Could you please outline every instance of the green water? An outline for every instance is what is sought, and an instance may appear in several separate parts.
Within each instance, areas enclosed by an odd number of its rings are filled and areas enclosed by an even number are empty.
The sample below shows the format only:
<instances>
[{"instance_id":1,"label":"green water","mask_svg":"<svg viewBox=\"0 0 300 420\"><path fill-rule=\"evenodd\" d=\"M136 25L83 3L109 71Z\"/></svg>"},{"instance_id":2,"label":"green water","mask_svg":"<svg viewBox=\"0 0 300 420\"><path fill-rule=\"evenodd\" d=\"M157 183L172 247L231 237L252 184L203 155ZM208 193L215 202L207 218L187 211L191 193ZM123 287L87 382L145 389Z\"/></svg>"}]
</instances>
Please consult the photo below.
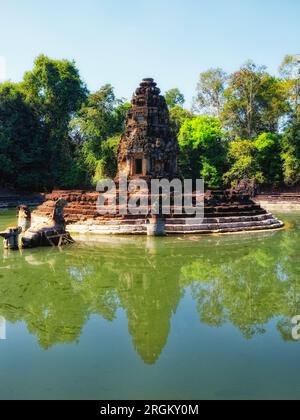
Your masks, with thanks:
<instances>
[{"instance_id":1,"label":"green water","mask_svg":"<svg viewBox=\"0 0 300 420\"><path fill-rule=\"evenodd\" d=\"M5 253L0 246L0 314L6 321L6 340L0 340L0 399L219 399L300 398L300 343L291 340L291 317L300 314L300 213L280 216L288 223L285 231L217 237L155 238L103 238L98 244L76 245L60 250L51 248ZM15 222L14 212L1 212L0 217L0 229Z\"/></svg>"}]
</instances>

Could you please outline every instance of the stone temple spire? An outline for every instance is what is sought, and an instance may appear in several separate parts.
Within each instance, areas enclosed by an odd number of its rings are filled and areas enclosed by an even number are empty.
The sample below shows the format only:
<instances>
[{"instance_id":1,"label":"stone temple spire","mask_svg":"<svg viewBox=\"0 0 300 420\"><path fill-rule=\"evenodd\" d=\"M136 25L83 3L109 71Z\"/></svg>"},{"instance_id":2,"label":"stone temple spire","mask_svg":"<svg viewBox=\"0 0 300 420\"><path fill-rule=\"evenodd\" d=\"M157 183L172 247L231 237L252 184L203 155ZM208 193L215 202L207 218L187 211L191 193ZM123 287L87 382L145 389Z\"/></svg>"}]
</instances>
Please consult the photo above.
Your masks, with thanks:
<instances>
[{"instance_id":1,"label":"stone temple spire","mask_svg":"<svg viewBox=\"0 0 300 420\"><path fill-rule=\"evenodd\" d=\"M129 179L140 178L148 180L155 178L175 179L178 175L177 159L178 155L178 142L176 136L171 132L170 125L168 108L164 97L160 94L161 92L152 78L146 78L142 82L134 94L132 101L132 107L128 113L125 132L121 139L118 155L118 168L119 172L126 173Z\"/></svg>"}]
</instances>

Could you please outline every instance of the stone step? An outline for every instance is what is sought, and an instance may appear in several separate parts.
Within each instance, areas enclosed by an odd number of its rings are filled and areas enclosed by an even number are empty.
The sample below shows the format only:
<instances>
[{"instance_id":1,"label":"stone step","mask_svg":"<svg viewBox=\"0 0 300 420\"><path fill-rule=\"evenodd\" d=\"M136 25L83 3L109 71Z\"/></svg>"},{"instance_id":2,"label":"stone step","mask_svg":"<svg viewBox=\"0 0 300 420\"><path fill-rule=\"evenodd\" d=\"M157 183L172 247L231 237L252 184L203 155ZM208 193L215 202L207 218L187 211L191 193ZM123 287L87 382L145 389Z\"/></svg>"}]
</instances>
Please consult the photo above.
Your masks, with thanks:
<instances>
[{"instance_id":1,"label":"stone step","mask_svg":"<svg viewBox=\"0 0 300 420\"><path fill-rule=\"evenodd\" d=\"M172 225L166 225L166 234L200 234L223 233L231 233L247 231L252 231L276 229L280 228L284 225L276 219L263 222L243 222L227 224L203 225L181 225L176 226ZM71 234L84 234L107 235L117 235L140 234L145 234L147 231L147 224L135 225L89 225L81 224L69 226L68 229Z\"/></svg>"},{"instance_id":2,"label":"stone step","mask_svg":"<svg viewBox=\"0 0 300 420\"><path fill-rule=\"evenodd\" d=\"M104 220L108 219L117 220L145 219L149 215L130 215L132 214L124 215L119 214L115 215L99 215L95 212L89 211L80 212L75 211L67 212L65 214L66 221L73 220L93 219ZM266 215L265 209L260 211L242 212L218 213L204 213L204 217L209 218L224 218L228 219L234 217L248 217L261 216ZM172 214L171 219L176 220L182 218L183 214ZM39 216L49 217L52 213L37 212L35 213ZM192 219L196 216L194 215L184 215L185 218Z\"/></svg>"},{"instance_id":3,"label":"stone step","mask_svg":"<svg viewBox=\"0 0 300 420\"><path fill-rule=\"evenodd\" d=\"M179 219L166 219L166 225L170 227L179 227L188 225L191 226L205 226L205 230L207 226L231 225L242 224L244 225L249 224L253 225L266 224L271 224L278 221L271 214L267 214L262 216L248 217L238 217L227 219L229 218L209 219L206 218L202 219L189 219L185 218ZM135 218L131 220L127 219L120 220L106 219L100 219L92 220L84 222L87 226L90 225L116 226L137 225L142 225L146 224L146 218L140 219Z\"/></svg>"},{"instance_id":4,"label":"stone step","mask_svg":"<svg viewBox=\"0 0 300 420\"><path fill-rule=\"evenodd\" d=\"M224 223L228 224L230 223L245 222L262 222L275 219L271 214L264 215L245 217L221 218L206 218L202 219L192 218L182 218L174 219L166 218L166 225L172 225L176 226L181 225L191 224L195 225L200 224L220 224ZM143 217L138 218L134 217L131 219L126 218L122 219L96 219L90 223L94 223L106 225L116 225L114 224L123 225L132 225L141 224L145 223L147 219Z\"/></svg>"},{"instance_id":5,"label":"stone step","mask_svg":"<svg viewBox=\"0 0 300 420\"><path fill-rule=\"evenodd\" d=\"M211 224L207 223L195 224L190 224L188 223L184 225L170 225L166 224L166 230L169 231L174 230L178 231L183 230L193 230L195 229L212 231L222 229L246 228L253 227L277 225L279 220L275 219L268 219L270 220L258 221L243 221L241 220L236 222L228 223L215 223Z\"/></svg>"},{"instance_id":6,"label":"stone step","mask_svg":"<svg viewBox=\"0 0 300 420\"><path fill-rule=\"evenodd\" d=\"M204 223L212 224L215 223L233 223L241 221L248 222L264 221L267 220L274 219L273 215L269 213L266 214L253 216L240 216L224 218L223 217L219 218L209 218L205 217L204 219ZM169 219L170 218L166 219L166 223L171 225L186 224L187 218ZM196 223L202 219L189 219L192 221Z\"/></svg>"}]
</instances>

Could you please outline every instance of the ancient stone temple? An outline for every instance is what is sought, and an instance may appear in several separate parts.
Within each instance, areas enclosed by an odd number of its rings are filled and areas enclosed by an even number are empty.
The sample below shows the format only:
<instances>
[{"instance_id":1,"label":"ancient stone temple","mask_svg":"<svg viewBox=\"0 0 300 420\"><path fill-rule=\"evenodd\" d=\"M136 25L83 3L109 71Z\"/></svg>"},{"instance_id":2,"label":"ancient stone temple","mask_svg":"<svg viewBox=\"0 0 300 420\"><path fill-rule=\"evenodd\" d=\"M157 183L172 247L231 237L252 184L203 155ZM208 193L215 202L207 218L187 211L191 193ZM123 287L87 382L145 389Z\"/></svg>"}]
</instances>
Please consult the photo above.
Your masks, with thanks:
<instances>
[{"instance_id":1,"label":"ancient stone temple","mask_svg":"<svg viewBox=\"0 0 300 420\"><path fill-rule=\"evenodd\" d=\"M172 179L178 176L177 158L178 156L178 144L176 136L170 131L169 112L165 99L153 79L149 78L143 80L133 96L132 103L132 107L128 114L125 132L121 139L119 148L118 161L119 173L125 173L129 179L137 178L144 178L148 180L155 178L165 178Z\"/></svg>"},{"instance_id":2,"label":"ancient stone temple","mask_svg":"<svg viewBox=\"0 0 300 420\"><path fill-rule=\"evenodd\" d=\"M271 230L281 228L284 224L252 200L251 193L244 191L206 191L204 203L204 218L190 215L183 209L178 212L174 211L176 206L174 200L170 212L157 217L151 213L151 207L147 214L123 214L120 210L123 206L120 202L120 184L116 183L116 203L118 207L117 214L101 215L96 208L100 193L83 191L56 191L46 196L46 202L33 213L33 222L40 223L50 219L57 200L63 198L68 204L65 210L65 218L67 225L67 229L75 239L87 240L87 235L93 236L102 235L154 235L165 234L169 235L222 233L265 230ZM126 174L129 181L139 179L146 180L149 184L151 180L165 178L171 180L180 177L177 161L179 150L177 138L170 129L169 114L167 105L165 100L153 79L148 78L143 80L133 96L131 109L128 113L125 131L121 138L118 153L118 174ZM184 191L185 195L195 200L195 193ZM149 191L145 191L146 199L146 204L150 197ZM136 192L128 192L128 199ZM118 175L115 181L120 180Z\"/></svg>"}]
</instances>

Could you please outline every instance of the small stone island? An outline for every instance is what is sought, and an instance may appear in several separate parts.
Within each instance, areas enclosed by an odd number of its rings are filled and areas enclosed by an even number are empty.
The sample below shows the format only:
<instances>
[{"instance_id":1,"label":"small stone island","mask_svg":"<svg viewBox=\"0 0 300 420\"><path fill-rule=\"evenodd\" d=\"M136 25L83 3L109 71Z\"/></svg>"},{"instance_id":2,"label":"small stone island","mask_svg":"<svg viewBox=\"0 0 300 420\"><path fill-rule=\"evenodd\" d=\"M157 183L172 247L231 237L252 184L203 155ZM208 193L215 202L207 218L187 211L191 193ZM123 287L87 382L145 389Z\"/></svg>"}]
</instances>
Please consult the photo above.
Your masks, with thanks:
<instances>
[{"instance_id":1,"label":"small stone island","mask_svg":"<svg viewBox=\"0 0 300 420\"><path fill-rule=\"evenodd\" d=\"M251 195L246 189L232 190L205 190L205 204L204 219L188 215L183 211L181 215L174 211L174 203L169 214L162 218L151 215L100 215L97 211L97 203L100 193L81 191L56 191L46 196L46 202L34 211L32 217L34 223L41 223L51 217L56 201L63 198L67 203L64 214L68 232L77 240L82 235L118 235L204 234L232 233L237 232L266 230L282 228L284 224L252 200ZM154 179L166 179L171 180L180 177L178 166L178 158L179 148L177 138L172 132L170 126L168 108L165 99L153 79L148 78L143 80L133 96L132 105L128 115L125 131L121 139L118 152L118 165L119 173L127 174L128 180L142 179L149 183Z\"/></svg>"}]
</instances>

